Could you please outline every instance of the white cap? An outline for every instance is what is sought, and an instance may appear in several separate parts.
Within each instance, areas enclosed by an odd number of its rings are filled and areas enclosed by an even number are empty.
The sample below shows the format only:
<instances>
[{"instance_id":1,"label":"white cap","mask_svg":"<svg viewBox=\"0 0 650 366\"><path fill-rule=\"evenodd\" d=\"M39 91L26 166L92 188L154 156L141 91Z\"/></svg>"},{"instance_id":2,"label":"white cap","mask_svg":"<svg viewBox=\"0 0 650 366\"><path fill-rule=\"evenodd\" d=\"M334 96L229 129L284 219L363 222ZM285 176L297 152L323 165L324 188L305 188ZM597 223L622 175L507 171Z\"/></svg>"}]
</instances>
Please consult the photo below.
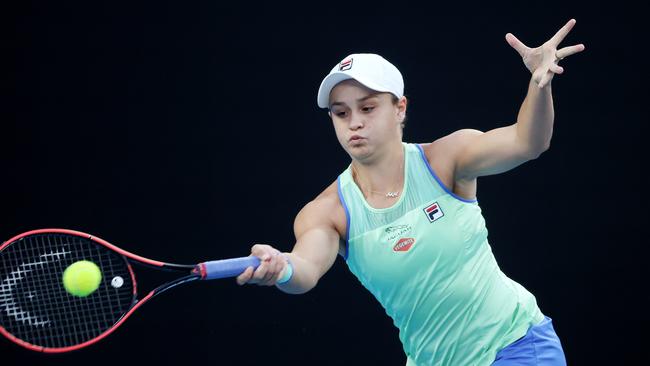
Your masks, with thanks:
<instances>
[{"instance_id":1,"label":"white cap","mask_svg":"<svg viewBox=\"0 0 650 366\"><path fill-rule=\"evenodd\" d=\"M349 55L336 65L323 80L319 88L317 100L319 108L329 108L329 98L331 90L339 83L348 79L354 79L370 89L381 92L389 92L399 98L403 96L404 83L400 71L392 64L382 57L375 54L362 53Z\"/></svg>"}]
</instances>

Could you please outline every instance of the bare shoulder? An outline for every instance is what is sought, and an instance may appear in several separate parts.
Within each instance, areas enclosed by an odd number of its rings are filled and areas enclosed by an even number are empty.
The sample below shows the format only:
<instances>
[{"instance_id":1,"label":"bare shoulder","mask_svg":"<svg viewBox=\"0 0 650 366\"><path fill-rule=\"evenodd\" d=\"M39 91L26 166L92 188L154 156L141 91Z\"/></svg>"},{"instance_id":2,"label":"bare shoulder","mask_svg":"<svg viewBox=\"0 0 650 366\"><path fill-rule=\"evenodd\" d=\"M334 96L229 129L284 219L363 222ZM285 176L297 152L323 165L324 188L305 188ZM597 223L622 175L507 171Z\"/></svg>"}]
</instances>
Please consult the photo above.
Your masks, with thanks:
<instances>
[{"instance_id":1,"label":"bare shoulder","mask_svg":"<svg viewBox=\"0 0 650 366\"><path fill-rule=\"evenodd\" d=\"M475 138L483 134L483 131L472 129L461 129L440 138L430 143L422 145L426 157L430 165L444 185L460 197L471 199L476 197L477 184L476 179L468 180L456 179L456 163L460 153L465 148L472 143Z\"/></svg>"},{"instance_id":2,"label":"bare shoulder","mask_svg":"<svg viewBox=\"0 0 650 366\"><path fill-rule=\"evenodd\" d=\"M441 155L455 158L460 151L467 146L472 143L475 138L483 134L484 132L474 129L462 129L451 133L428 144L423 144L423 148L427 156L428 157Z\"/></svg>"},{"instance_id":3,"label":"bare shoulder","mask_svg":"<svg viewBox=\"0 0 650 366\"><path fill-rule=\"evenodd\" d=\"M347 222L345 212L338 195L337 181L334 181L322 192L311 201L304 206L297 215L294 222L294 232L297 239L306 231L316 227L323 227L336 230L340 238L345 238L345 234L347 229L346 224Z\"/></svg>"},{"instance_id":4,"label":"bare shoulder","mask_svg":"<svg viewBox=\"0 0 650 366\"><path fill-rule=\"evenodd\" d=\"M449 170L453 171L456 162L459 154L464 148L471 144L476 137L482 135L484 132L473 129L461 129L447 135L427 144L422 145L426 156L430 163L434 163L447 171Z\"/></svg>"}]
</instances>

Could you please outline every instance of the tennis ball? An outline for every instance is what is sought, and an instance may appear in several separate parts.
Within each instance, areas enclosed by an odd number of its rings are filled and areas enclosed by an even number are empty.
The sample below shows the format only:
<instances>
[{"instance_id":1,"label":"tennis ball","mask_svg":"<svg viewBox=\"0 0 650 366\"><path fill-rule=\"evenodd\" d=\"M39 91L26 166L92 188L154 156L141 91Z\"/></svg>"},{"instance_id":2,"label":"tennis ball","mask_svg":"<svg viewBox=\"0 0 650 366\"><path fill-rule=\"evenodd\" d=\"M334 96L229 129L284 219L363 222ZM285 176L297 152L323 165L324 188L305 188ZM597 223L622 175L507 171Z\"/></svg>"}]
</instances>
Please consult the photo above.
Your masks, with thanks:
<instances>
[{"instance_id":1,"label":"tennis ball","mask_svg":"<svg viewBox=\"0 0 650 366\"><path fill-rule=\"evenodd\" d=\"M80 297L85 297L93 293L98 288L102 278L101 272L99 268L95 263L86 260L82 260L74 263L65 269L62 280L65 290L72 295Z\"/></svg>"}]
</instances>

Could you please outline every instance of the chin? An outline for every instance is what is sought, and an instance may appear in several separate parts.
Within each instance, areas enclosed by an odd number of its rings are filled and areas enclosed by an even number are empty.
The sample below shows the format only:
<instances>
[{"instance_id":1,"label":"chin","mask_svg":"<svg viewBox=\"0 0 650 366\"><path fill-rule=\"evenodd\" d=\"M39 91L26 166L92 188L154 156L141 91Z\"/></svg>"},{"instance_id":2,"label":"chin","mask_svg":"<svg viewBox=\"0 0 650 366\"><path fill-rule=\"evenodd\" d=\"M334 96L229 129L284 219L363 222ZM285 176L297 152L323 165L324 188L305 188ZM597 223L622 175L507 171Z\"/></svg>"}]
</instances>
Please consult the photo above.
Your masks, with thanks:
<instances>
[{"instance_id":1,"label":"chin","mask_svg":"<svg viewBox=\"0 0 650 366\"><path fill-rule=\"evenodd\" d=\"M352 146L348 145L344 148L350 157L355 160L359 161L363 161L372 156L373 151L372 147L366 144L359 146Z\"/></svg>"}]
</instances>

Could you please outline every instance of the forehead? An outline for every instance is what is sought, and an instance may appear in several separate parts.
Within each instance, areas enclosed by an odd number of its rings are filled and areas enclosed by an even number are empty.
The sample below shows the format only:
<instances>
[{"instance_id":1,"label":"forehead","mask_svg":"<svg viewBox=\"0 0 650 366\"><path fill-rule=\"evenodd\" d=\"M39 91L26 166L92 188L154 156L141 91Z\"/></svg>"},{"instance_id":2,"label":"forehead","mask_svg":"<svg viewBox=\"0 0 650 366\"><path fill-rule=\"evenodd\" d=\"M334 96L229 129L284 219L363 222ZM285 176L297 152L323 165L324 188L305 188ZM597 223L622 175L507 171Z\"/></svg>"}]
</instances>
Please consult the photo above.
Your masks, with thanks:
<instances>
[{"instance_id":1,"label":"forehead","mask_svg":"<svg viewBox=\"0 0 650 366\"><path fill-rule=\"evenodd\" d=\"M380 95L381 93L367 87L352 78L339 83L331 90L329 99L330 105L342 104L350 104L360 99L364 99Z\"/></svg>"}]
</instances>

